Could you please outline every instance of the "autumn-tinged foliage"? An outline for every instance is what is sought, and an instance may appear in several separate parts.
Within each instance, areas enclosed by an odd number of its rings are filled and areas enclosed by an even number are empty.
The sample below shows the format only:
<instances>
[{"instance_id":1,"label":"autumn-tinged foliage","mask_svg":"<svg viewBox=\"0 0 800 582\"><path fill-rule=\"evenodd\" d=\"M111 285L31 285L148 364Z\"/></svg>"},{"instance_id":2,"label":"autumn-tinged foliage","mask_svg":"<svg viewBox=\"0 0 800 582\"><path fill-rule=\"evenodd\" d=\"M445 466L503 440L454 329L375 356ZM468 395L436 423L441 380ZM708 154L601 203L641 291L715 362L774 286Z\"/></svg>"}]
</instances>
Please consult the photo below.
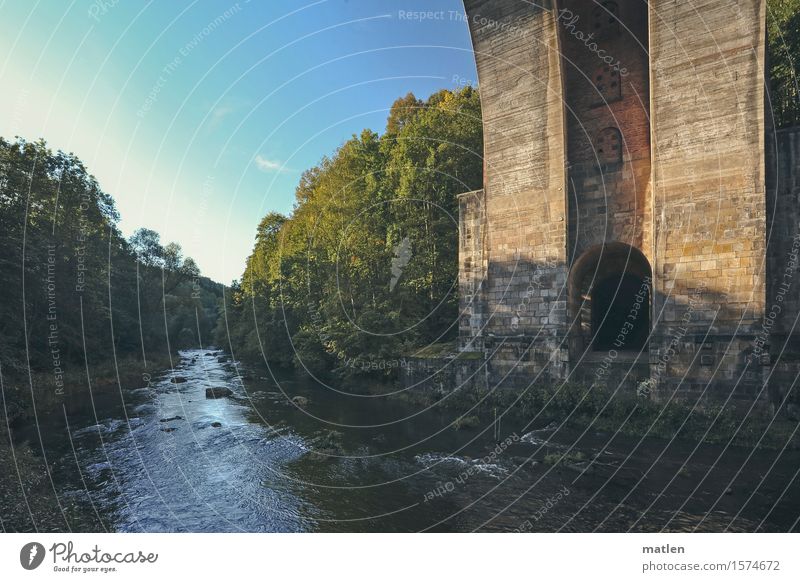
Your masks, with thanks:
<instances>
[{"instance_id":1,"label":"autumn-tinged foliage","mask_svg":"<svg viewBox=\"0 0 800 582\"><path fill-rule=\"evenodd\" d=\"M423 102L410 93L393 103L383 136L367 130L345 142L331 157L304 173L296 191L296 205L290 217L269 213L259 226L255 246L241 280L230 289L215 336L218 342L244 357L287 366L299 366L320 377L329 372L341 377L378 372L392 373L401 364L401 357L429 343L453 338L457 327L457 194L480 187L482 172L482 141L480 103L477 92L469 87L458 92L440 91ZM769 58L772 100L776 127L800 123L796 68L800 45L800 0L770 0L768 14Z\"/></svg>"},{"instance_id":2,"label":"autumn-tinged foliage","mask_svg":"<svg viewBox=\"0 0 800 582\"><path fill-rule=\"evenodd\" d=\"M482 186L482 133L479 94L469 87L457 92L439 91L423 103L410 94L394 103L383 136L367 130L345 142L331 157L304 173L296 191L296 205L290 218L269 213L259 225L255 246L240 283L235 285L227 297L224 314L217 329L217 341L245 358L264 358L271 363L299 366L315 375L347 377L375 372L389 374L399 369L402 355L429 343L454 337L457 330L457 273L458 215L456 195Z\"/></svg>"}]
</instances>

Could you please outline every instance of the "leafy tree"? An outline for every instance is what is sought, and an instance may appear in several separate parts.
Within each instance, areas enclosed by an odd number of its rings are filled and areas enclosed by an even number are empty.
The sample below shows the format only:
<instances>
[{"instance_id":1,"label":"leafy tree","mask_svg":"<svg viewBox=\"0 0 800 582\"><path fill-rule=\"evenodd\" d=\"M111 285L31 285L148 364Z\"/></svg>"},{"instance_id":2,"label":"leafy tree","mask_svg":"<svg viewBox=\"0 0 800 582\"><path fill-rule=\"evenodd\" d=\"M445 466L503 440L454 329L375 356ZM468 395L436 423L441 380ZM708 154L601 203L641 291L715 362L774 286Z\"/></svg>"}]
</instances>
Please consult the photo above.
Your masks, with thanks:
<instances>
[{"instance_id":1,"label":"leafy tree","mask_svg":"<svg viewBox=\"0 0 800 582\"><path fill-rule=\"evenodd\" d=\"M45 142L9 141L0 138L0 276L4 284L4 300L0 306L0 358L4 374L53 369L81 369L85 364L109 361L115 357L198 343L197 330L209 337L215 325L221 286L201 277L194 260L183 257L181 247L173 242L163 247L157 232L141 228L127 242L117 228L119 218L112 197L103 191L75 155L50 151Z\"/></svg>"},{"instance_id":2,"label":"leafy tree","mask_svg":"<svg viewBox=\"0 0 800 582\"><path fill-rule=\"evenodd\" d=\"M800 0L769 0L767 14L768 55L771 103L776 127L782 127L800 123L800 82L798 78L798 68L800 57Z\"/></svg>"},{"instance_id":3,"label":"leafy tree","mask_svg":"<svg viewBox=\"0 0 800 582\"><path fill-rule=\"evenodd\" d=\"M397 372L396 364L404 351L455 335L458 225L456 194L480 187L482 176L482 139L480 105L477 93L470 87L457 92L439 91L424 102L410 94L394 102L383 136L367 130L345 142L331 155L303 174L297 188L295 209L290 217L269 213L258 227L256 242L240 282L225 295L224 318L217 327L215 337L243 357L261 357L272 363L297 366L319 376L344 378L368 374Z\"/></svg>"},{"instance_id":4,"label":"leafy tree","mask_svg":"<svg viewBox=\"0 0 800 582\"><path fill-rule=\"evenodd\" d=\"M397 135L407 122L414 119L419 111L424 105L422 101L416 98L413 93L409 93L404 97L396 100L390 110L390 114L387 123L386 134L390 136Z\"/></svg>"},{"instance_id":5,"label":"leafy tree","mask_svg":"<svg viewBox=\"0 0 800 582\"><path fill-rule=\"evenodd\" d=\"M130 240L130 244L139 262L143 265L149 267L160 267L164 266L165 256L165 250L160 241L160 235L155 231L145 228L140 228L135 231Z\"/></svg>"}]
</instances>

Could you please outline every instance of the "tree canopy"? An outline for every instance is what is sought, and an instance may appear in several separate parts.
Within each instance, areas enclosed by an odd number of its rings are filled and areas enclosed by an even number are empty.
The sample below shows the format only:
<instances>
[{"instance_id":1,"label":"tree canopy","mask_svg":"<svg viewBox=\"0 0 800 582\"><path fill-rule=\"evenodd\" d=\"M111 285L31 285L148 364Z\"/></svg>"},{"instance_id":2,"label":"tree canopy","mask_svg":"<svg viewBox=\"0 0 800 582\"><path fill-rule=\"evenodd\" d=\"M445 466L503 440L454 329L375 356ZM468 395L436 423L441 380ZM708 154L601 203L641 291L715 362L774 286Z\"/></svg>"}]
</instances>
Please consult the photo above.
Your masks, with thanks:
<instances>
[{"instance_id":1,"label":"tree canopy","mask_svg":"<svg viewBox=\"0 0 800 582\"><path fill-rule=\"evenodd\" d=\"M116 356L151 353L207 341L217 319L217 300L221 295L221 286L201 277L194 260L184 256L180 245L173 243L162 246L158 232L140 228L127 242L118 228L119 217L112 197L103 191L76 155L50 151L44 141L30 142L20 139L10 142L0 138L0 273L4 285L0 331L0 356L5 373L61 369L112 360ZM58 384L58 374L54 373L53 382Z\"/></svg>"},{"instance_id":2,"label":"tree canopy","mask_svg":"<svg viewBox=\"0 0 800 582\"><path fill-rule=\"evenodd\" d=\"M777 128L800 123L800 80L798 80L798 61L800 57L800 0L769 0L767 14L768 58L771 104Z\"/></svg>"},{"instance_id":3,"label":"tree canopy","mask_svg":"<svg viewBox=\"0 0 800 582\"><path fill-rule=\"evenodd\" d=\"M411 94L397 100L391 108L384 135L367 130L350 138L332 155L304 173L297 188L294 212L288 217L271 212L259 225L254 248L240 282L228 295L216 335L219 343L246 357L265 358L268 362L296 366L318 376L349 377L377 372L393 373L399 368L401 355L429 343L453 338L457 331L458 212L456 194L480 187L482 180L482 133L480 104L477 92L471 86L456 92L439 91L423 102Z\"/></svg>"}]
</instances>

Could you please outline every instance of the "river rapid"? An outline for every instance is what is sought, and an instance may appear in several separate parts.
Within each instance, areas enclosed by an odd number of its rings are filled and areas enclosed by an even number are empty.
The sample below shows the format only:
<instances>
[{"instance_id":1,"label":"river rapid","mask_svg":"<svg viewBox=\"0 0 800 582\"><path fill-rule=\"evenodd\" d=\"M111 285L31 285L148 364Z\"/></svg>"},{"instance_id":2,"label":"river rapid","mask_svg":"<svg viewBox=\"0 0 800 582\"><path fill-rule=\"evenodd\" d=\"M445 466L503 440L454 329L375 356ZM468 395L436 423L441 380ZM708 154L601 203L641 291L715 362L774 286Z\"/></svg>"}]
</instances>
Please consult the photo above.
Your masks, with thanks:
<instances>
[{"instance_id":1,"label":"river rapid","mask_svg":"<svg viewBox=\"0 0 800 582\"><path fill-rule=\"evenodd\" d=\"M95 519L100 530L132 532L489 531L797 531L800 513L799 456L798 451L755 451L687 442L641 439L561 426L551 420L537 425L506 422L459 430L451 428L455 413L415 406L394 398L338 392L306 378L246 367L213 349L183 351L174 367L137 386L124 386L121 391L96 393L81 408L39 419L59 497L80 502ZM206 398L206 388L228 388L232 395ZM21 435L38 449L38 432ZM552 458L567 454L572 461L553 465Z\"/></svg>"}]
</instances>

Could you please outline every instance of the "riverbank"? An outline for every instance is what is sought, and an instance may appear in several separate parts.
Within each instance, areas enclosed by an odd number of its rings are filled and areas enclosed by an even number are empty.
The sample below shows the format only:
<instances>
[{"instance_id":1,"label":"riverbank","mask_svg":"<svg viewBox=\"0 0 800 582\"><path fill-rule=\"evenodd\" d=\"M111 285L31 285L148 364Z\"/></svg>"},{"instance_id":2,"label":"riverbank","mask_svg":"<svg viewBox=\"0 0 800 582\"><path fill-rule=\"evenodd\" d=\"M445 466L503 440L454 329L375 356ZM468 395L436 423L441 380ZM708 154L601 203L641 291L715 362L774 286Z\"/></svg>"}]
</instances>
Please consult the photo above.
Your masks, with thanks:
<instances>
[{"instance_id":1,"label":"riverbank","mask_svg":"<svg viewBox=\"0 0 800 582\"><path fill-rule=\"evenodd\" d=\"M720 444L746 448L800 450L800 426L783 408L776 410L759 404L743 408L741 401L726 403L711 399L672 398L665 402L653 400L646 394L628 393L623 388L615 389L572 382L558 383L541 382L524 389L476 387L480 382L467 381L455 386L441 385L432 390L429 382L411 387L405 386L402 378L389 381L382 377L337 383L336 387L353 393L380 396L421 407L435 407L456 415L455 429L471 426L486 426L496 421L524 425L540 425L552 422L574 429L596 430L628 436ZM416 351L403 359L420 358L430 360L450 356L455 344L447 343ZM464 360L480 368L483 361L465 356Z\"/></svg>"},{"instance_id":2,"label":"riverbank","mask_svg":"<svg viewBox=\"0 0 800 582\"><path fill-rule=\"evenodd\" d=\"M485 364L482 359L456 353L454 343L446 343L419 350L407 356L409 369L403 370L412 380L401 378L391 383L378 378L371 382L361 382L357 390L374 395L382 395L418 406L434 406L459 414L455 426L485 426L495 420L539 424L553 422L569 427L618 433L628 436L686 440L751 448L800 450L800 431L797 419L784 408L775 409L760 402L745 407L741 401L724 402L716 398L674 396L665 401L654 400L647 392L635 392L622 386L610 388L573 382L538 382L526 388L490 387L477 379L483 377Z\"/></svg>"},{"instance_id":3,"label":"riverbank","mask_svg":"<svg viewBox=\"0 0 800 582\"><path fill-rule=\"evenodd\" d=\"M30 375L16 374L3 378L2 395L3 399L0 411L0 465L0 511L2 531L37 531L41 532L86 531L102 531L102 525L90 505L79 499L57 495L51 464L55 459L48 459L41 443L20 443L15 437L16 428L35 423L37 418L63 414L58 409L70 410L85 406L89 396L101 398L122 388L135 388L148 384L150 376L161 372L178 361L177 351L172 357L166 356L157 357L144 362L141 358L127 357L115 362L105 362L90 366L88 378L86 369L73 363L63 375L64 390L56 390L53 373L34 371Z\"/></svg>"},{"instance_id":4,"label":"riverbank","mask_svg":"<svg viewBox=\"0 0 800 582\"><path fill-rule=\"evenodd\" d=\"M529 386L523 373L496 386L490 383L486 370L489 365L480 352L460 352L454 342L436 344L410 354L401 384L404 388L399 394L396 387L378 390L424 406L436 405L459 412L464 422L475 424L498 416L507 420L539 422L543 420L574 428L605 431L635 437L650 437L775 450L800 450L800 407L788 398L781 407L770 405L764 399L748 400L730 397L726 401L718 393L682 392L655 395L648 381L637 383L610 380L604 385L574 381L563 382L540 380Z\"/></svg>"},{"instance_id":5,"label":"riverbank","mask_svg":"<svg viewBox=\"0 0 800 582\"><path fill-rule=\"evenodd\" d=\"M12 426L19 422L33 421L35 414L48 414L62 406L69 408L79 404L91 394L99 394L125 387L139 387L147 384L151 376L177 364L179 357L177 350L173 355L164 354L149 358L146 362L140 357L127 356L116 361L107 361L87 366L72 362L65 370L60 381L60 386L56 385L53 373L46 371L32 371L30 375L17 373L3 378L4 409L0 411L0 420Z\"/></svg>"},{"instance_id":6,"label":"riverbank","mask_svg":"<svg viewBox=\"0 0 800 582\"><path fill-rule=\"evenodd\" d=\"M90 504L74 497L60 496L56 493L58 486L54 483L55 477L41 453L26 445L13 447L4 441L0 446L0 466L3 470L0 474L0 524L3 532L32 532L103 531L102 522L98 520Z\"/></svg>"},{"instance_id":7,"label":"riverbank","mask_svg":"<svg viewBox=\"0 0 800 582\"><path fill-rule=\"evenodd\" d=\"M131 380L119 390L95 391L82 409L39 414L38 424L21 426L16 435L22 445L0 459L10 470L0 498L4 529L11 531L419 531L516 531L530 520L536 531L783 531L795 528L799 509L796 479L798 452L768 451L653 438L626 437L621 432L576 428L548 420L534 410L522 415L518 403L496 419L486 404L472 410L443 405L425 406L397 394L386 397L368 393L363 385L326 386L297 373L246 365L208 350L186 350L172 366L156 371L147 386ZM534 520L547 500L566 487L571 493L546 515Z\"/></svg>"},{"instance_id":8,"label":"riverbank","mask_svg":"<svg viewBox=\"0 0 800 582\"><path fill-rule=\"evenodd\" d=\"M797 422L788 418L780 410L776 415L760 406L749 410L702 401L690 402L675 399L664 403L655 402L645 397L625 394L610 389L571 383L535 385L521 392L498 389L494 391L474 391L436 399L427 394L408 391L393 396L418 404L440 406L460 412L461 419L476 419L469 422L490 421L496 416L501 419L539 423L556 422L565 426L616 433L634 437L650 437L664 439L678 439L751 448L800 450L800 433Z\"/></svg>"}]
</instances>

